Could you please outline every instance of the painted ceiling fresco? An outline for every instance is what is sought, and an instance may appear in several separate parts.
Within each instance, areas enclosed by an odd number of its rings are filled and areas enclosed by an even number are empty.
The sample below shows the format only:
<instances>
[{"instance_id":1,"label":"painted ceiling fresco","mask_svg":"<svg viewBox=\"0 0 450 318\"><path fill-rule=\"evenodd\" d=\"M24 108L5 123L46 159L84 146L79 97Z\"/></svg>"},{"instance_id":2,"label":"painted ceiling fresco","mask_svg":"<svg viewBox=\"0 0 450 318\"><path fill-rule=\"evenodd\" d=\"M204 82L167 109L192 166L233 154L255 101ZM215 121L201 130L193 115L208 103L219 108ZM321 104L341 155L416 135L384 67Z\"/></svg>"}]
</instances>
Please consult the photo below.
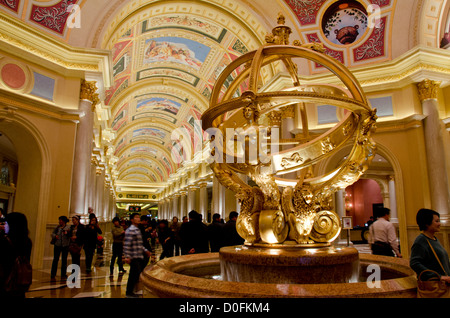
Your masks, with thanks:
<instances>
[{"instance_id":1,"label":"painted ceiling fresco","mask_svg":"<svg viewBox=\"0 0 450 318\"><path fill-rule=\"evenodd\" d=\"M226 66L238 57L250 50L243 40L214 20L192 14L173 13L156 15L135 24L118 37L114 43L110 43L114 60L114 85L107 93L106 104L113 107L112 129L117 132L115 155L119 158L118 165L121 180L134 181L160 182L165 180L180 167L183 160L177 141L171 140L172 132L178 127L184 127L191 137L192 144L201 142L201 136L193 134L195 123L208 105L208 101L215 81ZM308 42L320 42L324 44L327 54L350 66L373 61L385 60L389 58L388 45L388 24L393 12L393 0L371 0L371 3L377 5L381 13L375 28L369 28L370 16L363 5L355 1L338 1L337 5L331 6L332 1L322 0L310 0L306 1L286 0L287 4L295 14L301 26L303 41ZM140 154L147 153L147 164L140 162L129 164ZM323 66L310 64L312 73L323 71ZM136 90L140 83L146 83L147 87Z\"/></svg>"},{"instance_id":2,"label":"painted ceiling fresco","mask_svg":"<svg viewBox=\"0 0 450 318\"><path fill-rule=\"evenodd\" d=\"M114 86L107 91L105 104L112 106L111 128L117 133L114 155L118 157L117 169L120 171L119 178L124 181L163 182L180 167L183 160L177 140L173 140L172 132L182 126L190 137L194 150L202 141L202 137L194 133L196 122L200 120L202 112L208 107L208 101L215 81L222 71L229 63L248 51L243 41L223 27L211 20L188 14L171 14L158 16L139 22L124 33L116 42L112 43ZM145 159L136 161L141 154L146 154Z\"/></svg>"}]
</instances>

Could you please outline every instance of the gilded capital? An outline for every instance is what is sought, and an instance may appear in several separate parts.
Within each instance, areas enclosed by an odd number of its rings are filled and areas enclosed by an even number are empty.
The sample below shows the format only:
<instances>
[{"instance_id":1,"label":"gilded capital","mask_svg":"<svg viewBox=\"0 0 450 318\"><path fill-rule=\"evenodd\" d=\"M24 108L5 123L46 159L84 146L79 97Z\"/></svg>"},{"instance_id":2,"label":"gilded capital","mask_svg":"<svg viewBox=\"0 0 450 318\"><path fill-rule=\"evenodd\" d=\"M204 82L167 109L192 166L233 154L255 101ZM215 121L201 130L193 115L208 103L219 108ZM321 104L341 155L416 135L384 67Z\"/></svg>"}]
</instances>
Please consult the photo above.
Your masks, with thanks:
<instances>
[{"instance_id":1,"label":"gilded capital","mask_svg":"<svg viewBox=\"0 0 450 318\"><path fill-rule=\"evenodd\" d=\"M269 122L269 126L281 126L281 122L282 112L280 111L273 111L268 114Z\"/></svg>"},{"instance_id":2,"label":"gilded capital","mask_svg":"<svg viewBox=\"0 0 450 318\"><path fill-rule=\"evenodd\" d=\"M294 118L295 116L295 109L294 105L288 105L290 106L286 106L282 108L281 107L282 114L282 118Z\"/></svg>"},{"instance_id":3,"label":"gilded capital","mask_svg":"<svg viewBox=\"0 0 450 318\"><path fill-rule=\"evenodd\" d=\"M438 91L441 83L442 82L426 79L421 82L417 84L419 92L419 97L421 101L422 102L428 99L437 99Z\"/></svg>"},{"instance_id":4,"label":"gilded capital","mask_svg":"<svg viewBox=\"0 0 450 318\"><path fill-rule=\"evenodd\" d=\"M97 89L96 82L94 81L90 81L82 80L81 84L80 93L80 99L84 100L88 100L92 102L93 103L93 107L95 107L95 105L99 103L99 95L96 93Z\"/></svg>"}]
</instances>

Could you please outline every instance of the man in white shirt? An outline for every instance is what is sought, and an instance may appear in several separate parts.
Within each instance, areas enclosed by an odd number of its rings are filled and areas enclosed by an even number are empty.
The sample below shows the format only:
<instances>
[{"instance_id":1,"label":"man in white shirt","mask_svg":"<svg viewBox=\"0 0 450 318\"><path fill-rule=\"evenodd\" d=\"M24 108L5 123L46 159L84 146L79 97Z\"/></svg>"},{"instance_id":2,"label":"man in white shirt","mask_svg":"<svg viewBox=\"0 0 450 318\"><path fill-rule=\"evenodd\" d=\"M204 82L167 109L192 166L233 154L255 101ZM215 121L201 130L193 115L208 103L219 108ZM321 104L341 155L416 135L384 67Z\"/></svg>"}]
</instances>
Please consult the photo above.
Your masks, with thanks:
<instances>
[{"instance_id":1,"label":"man in white shirt","mask_svg":"<svg viewBox=\"0 0 450 318\"><path fill-rule=\"evenodd\" d=\"M390 210L387 208L383 208L379 210L378 219L370 226L369 231L370 234L369 241L372 252L372 254L377 255L393 256L402 257L399 250L399 247L395 228L393 224L389 222L390 218Z\"/></svg>"}]
</instances>

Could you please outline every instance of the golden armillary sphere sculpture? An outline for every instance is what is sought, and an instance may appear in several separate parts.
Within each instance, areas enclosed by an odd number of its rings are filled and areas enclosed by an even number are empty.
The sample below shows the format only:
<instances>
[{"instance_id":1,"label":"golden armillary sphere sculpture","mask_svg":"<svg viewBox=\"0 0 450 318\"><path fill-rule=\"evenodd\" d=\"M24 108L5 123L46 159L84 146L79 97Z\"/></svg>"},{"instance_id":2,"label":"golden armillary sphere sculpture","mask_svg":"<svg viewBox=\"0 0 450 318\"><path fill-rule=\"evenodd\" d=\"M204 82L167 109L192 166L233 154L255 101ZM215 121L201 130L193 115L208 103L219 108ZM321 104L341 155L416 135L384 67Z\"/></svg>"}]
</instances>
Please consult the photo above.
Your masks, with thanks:
<instances>
[{"instance_id":1,"label":"golden armillary sphere sculpture","mask_svg":"<svg viewBox=\"0 0 450 318\"><path fill-rule=\"evenodd\" d=\"M341 229L339 217L329 208L332 194L356 182L367 169L374 156L376 147L370 136L371 130L377 119L376 110L372 110L357 80L347 68L335 59L324 54L323 46L317 43L301 44L297 43L289 44L290 28L284 25L284 17L279 14L278 25L266 39L267 44L255 51L250 52L233 61L220 75L213 90L209 109L202 115L202 127L210 134L211 154L210 166L220 183L235 193L241 205L241 210L237 223L237 231L245 240L247 245L274 245L315 246L328 245L337 238ZM268 119L277 109L296 104L302 117L304 138L287 150L279 151L277 147L281 145L276 127L267 123ZM308 135L305 104L332 105L346 109L347 113L336 126L319 136ZM325 84L315 85L301 85L293 58L303 58L322 65L337 76L343 84L343 88ZM261 69L271 63L282 61L292 79L292 87L281 91L259 91ZM352 142L353 146L346 158L335 170L320 176L313 176L310 169L320 161L334 154L346 144ZM252 187L240 179L239 174L248 175L258 185ZM295 173L295 179L283 179L282 175ZM238 93L240 87L249 87L242 94Z\"/></svg>"}]
</instances>

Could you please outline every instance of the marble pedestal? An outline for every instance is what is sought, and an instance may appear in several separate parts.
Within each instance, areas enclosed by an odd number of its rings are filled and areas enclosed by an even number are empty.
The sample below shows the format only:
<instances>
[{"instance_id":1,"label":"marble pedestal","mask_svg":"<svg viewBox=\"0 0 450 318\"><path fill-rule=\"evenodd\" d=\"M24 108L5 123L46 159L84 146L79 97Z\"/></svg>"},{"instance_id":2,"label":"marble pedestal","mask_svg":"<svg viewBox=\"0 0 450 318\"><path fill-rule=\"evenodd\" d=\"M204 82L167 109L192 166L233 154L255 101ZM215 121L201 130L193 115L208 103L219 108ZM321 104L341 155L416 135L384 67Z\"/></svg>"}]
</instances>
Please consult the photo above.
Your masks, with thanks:
<instances>
[{"instance_id":1,"label":"marble pedestal","mask_svg":"<svg viewBox=\"0 0 450 318\"><path fill-rule=\"evenodd\" d=\"M241 247L225 247L220 250L220 261L222 277L223 281L257 283L305 284L338 283L348 283L352 281L357 281L359 273L359 262L358 251L353 248L318 247L314 248L276 247L270 248L239 246Z\"/></svg>"}]
</instances>

